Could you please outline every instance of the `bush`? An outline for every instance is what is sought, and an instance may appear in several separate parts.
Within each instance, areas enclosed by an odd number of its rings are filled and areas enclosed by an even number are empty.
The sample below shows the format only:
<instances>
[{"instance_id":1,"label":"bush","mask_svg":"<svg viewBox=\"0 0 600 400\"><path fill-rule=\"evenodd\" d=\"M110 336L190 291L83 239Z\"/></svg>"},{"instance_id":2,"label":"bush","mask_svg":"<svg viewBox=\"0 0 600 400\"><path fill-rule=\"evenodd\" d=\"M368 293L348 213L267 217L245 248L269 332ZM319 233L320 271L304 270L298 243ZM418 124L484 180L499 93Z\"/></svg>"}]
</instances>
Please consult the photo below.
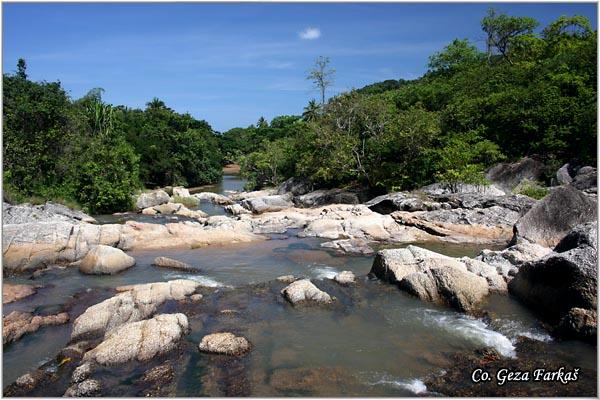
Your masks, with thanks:
<instances>
[{"instance_id":1,"label":"bush","mask_svg":"<svg viewBox=\"0 0 600 400\"><path fill-rule=\"evenodd\" d=\"M524 179L513 191L513 193L525 195L534 199L539 200L545 197L549 193L549 189L541 185L541 183Z\"/></svg>"}]
</instances>

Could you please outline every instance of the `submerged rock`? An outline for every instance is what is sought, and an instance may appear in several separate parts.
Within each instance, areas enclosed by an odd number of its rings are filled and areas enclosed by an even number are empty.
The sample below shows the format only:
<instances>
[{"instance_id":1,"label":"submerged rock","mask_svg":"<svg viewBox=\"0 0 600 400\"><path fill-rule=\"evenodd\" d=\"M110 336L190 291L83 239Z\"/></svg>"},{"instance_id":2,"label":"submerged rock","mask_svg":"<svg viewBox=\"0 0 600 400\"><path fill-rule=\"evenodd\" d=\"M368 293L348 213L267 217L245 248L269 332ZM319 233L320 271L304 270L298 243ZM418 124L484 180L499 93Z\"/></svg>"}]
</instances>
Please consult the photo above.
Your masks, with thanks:
<instances>
[{"instance_id":1,"label":"submerged rock","mask_svg":"<svg viewBox=\"0 0 600 400\"><path fill-rule=\"evenodd\" d=\"M306 303L328 304L333 301L330 295L316 287L309 279L302 279L294 282L282 289L281 293L291 304L296 305Z\"/></svg>"},{"instance_id":2,"label":"submerged rock","mask_svg":"<svg viewBox=\"0 0 600 400\"><path fill-rule=\"evenodd\" d=\"M149 360L158 355L164 354L175 348L179 341L188 330L188 319L184 314L178 313L176 314L161 314L147 320L127 323L116 329L107 333L103 341L96 347L84 355L84 361L91 361L103 365L119 364L134 360L142 362Z\"/></svg>"},{"instance_id":3,"label":"submerged rock","mask_svg":"<svg viewBox=\"0 0 600 400\"><path fill-rule=\"evenodd\" d=\"M117 290L123 292L88 308L74 321L71 339L75 340L85 335L104 334L124 324L142 320L153 314L161 304L168 300L181 300L194 293L196 289L201 284L190 280L175 280L171 281L118 287Z\"/></svg>"},{"instance_id":4,"label":"submerged rock","mask_svg":"<svg viewBox=\"0 0 600 400\"><path fill-rule=\"evenodd\" d=\"M356 278L353 272L349 271L342 271L334 276L333 280L343 285L347 285L355 283Z\"/></svg>"},{"instance_id":5,"label":"submerged rock","mask_svg":"<svg viewBox=\"0 0 600 400\"><path fill-rule=\"evenodd\" d=\"M19 311L12 311L11 313L3 317L3 343L6 344L18 340L25 334L34 332L44 326L57 325L67 323L69 319L69 315L65 312L54 315L40 316L25 312Z\"/></svg>"},{"instance_id":6,"label":"submerged rock","mask_svg":"<svg viewBox=\"0 0 600 400\"><path fill-rule=\"evenodd\" d=\"M142 210L149 207L153 207L159 205L169 202L170 198L169 194L163 190L156 190L149 192L140 194L136 201L136 206L138 210Z\"/></svg>"},{"instance_id":7,"label":"submerged rock","mask_svg":"<svg viewBox=\"0 0 600 400\"><path fill-rule=\"evenodd\" d=\"M363 239L341 239L323 243L322 242L321 247L322 247L335 249L345 253L364 254L371 254L375 251L368 245L369 242Z\"/></svg>"},{"instance_id":8,"label":"submerged rock","mask_svg":"<svg viewBox=\"0 0 600 400\"><path fill-rule=\"evenodd\" d=\"M196 271L198 270L186 263L166 257L156 257L153 262L153 266L154 265L158 267L172 269L189 272Z\"/></svg>"},{"instance_id":9,"label":"submerged rock","mask_svg":"<svg viewBox=\"0 0 600 400\"><path fill-rule=\"evenodd\" d=\"M566 234L576 226L588 222L597 221L597 199L588 195L568 185L555 188L544 198L536 203L524 216L517 221L514 227L513 243L519 243L522 239L549 247L556 245Z\"/></svg>"},{"instance_id":10,"label":"submerged rock","mask_svg":"<svg viewBox=\"0 0 600 400\"><path fill-rule=\"evenodd\" d=\"M250 350L251 346L247 339L243 337L234 335L234 334L227 332L221 332L207 335L203 337L199 345L199 350L203 352L232 355L236 356L246 353Z\"/></svg>"},{"instance_id":11,"label":"submerged rock","mask_svg":"<svg viewBox=\"0 0 600 400\"><path fill-rule=\"evenodd\" d=\"M294 275L283 275L285 276L280 276L275 279L278 281L284 283L290 283L294 282L297 278L294 277Z\"/></svg>"},{"instance_id":12,"label":"submerged rock","mask_svg":"<svg viewBox=\"0 0 600 400\"><path fill-rule=\"evenodd\" d=\"M82 273L89 274L114 274L131 267L135 265L136 262L134 258L126 254L121 250L117 248L104 245L97 245L91 249L81 261L79 265L79 269Z\"/></svg>"},{"instance_id":13,"label":"submerged rock","mask_svg":"<svg viewBox=\"0 0 600 400\"><path fill-rule=\"evenodd\" d=\"M38 286L23 284L2 283L2 300L3 304L6 304L17 301L30 296L36 293Z\"/></svg>"}]
</instances>

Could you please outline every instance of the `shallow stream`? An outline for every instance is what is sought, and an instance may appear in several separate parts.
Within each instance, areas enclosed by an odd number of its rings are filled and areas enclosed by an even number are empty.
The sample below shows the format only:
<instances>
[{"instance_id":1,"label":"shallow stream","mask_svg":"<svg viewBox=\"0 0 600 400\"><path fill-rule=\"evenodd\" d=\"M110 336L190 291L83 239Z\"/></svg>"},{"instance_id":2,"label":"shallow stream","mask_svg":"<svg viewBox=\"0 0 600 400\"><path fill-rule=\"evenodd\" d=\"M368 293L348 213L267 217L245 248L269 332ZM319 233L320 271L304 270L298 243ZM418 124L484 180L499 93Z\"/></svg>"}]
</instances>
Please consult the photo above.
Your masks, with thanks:
<instances>
[{"instance_id":1,"label":"shallow stream","mask_svg":"<svg viewBox=\"0 0 600 400\"><path fill-rule=\"evenodd\" d=\"M374 256L347 256L319 247L324 240L296 237L295 231L282 235L273 235L269 241L185 250L137 251L128 253L138 262L135 267L113 276L86 276L71 268L55 269L40 276L32 282L44 286L37 294L21 301L3 306L5 315L15 309L43 314L57 312L69 304L72 320L87 307L113 295L116 286L182 278L193 279L216 289L190 318L191 333L186 337L188 352L179 365L174 393L179 396L230 395L280 396L285 395L402 396L429 394L422 380L428 375L441 373L450 366L449 353L469 352L489 345L506 357L519 357L515 350L515 343L519 335L549 343L556 361L596 371L596 348L580 342L553 342L534 315L507 295L491 295L484 306L489 316L486 320L469 317L446 308L422 302L400 291L396 287L367 278ZM70 323L62 326L47 327L3 348L3 386L52 358L68 343L71 327ZM203 335L226 328L246 336L253 345L253 350L243 361L244 381L239 392L226 390L218 385L226 378L208 362L213 358L197 352L197 345ZM323 308L294 308L281 299L277 292L285 285L273 282L259 286L287 274L311 278L315 284L337 298L337 305ZM156 256L167 256L186 262L197 268L195 273L181 273L151 266ZM432 250L453 256L474 256L480 249L472 246L420 244ZM341 270L354 271L359 281L355 287L342 287L329 280ZM242 189L244 181L227 175L221 184L207 189L219 192ZM137 395L124 378L113 377L115 394ZM233 315L209 316L211 307L216 310L233 309ZM221 207L201 205L203 210L216 214ZM28 279L6 278L8 282L33 283Z\"/></svg>"}]
</instances>

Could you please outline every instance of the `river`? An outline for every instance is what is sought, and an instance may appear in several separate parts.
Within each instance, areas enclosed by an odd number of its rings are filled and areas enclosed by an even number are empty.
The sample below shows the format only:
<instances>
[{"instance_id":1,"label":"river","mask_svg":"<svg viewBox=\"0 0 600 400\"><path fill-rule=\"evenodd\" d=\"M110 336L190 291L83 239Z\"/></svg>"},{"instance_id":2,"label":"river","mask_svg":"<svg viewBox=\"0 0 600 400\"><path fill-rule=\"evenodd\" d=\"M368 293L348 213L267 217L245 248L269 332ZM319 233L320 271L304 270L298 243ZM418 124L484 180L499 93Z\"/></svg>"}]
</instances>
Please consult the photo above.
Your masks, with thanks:
<instances>
[{"instance_id":1,"label":"river","mask_svg":"<svg viewBox=\"0 0 600 400\"><path fill-rule=\"evenodd\" d=\"M190 317L191 333L185 338L189 351L178 366L175 394L179 396L228 395L279 396L283 395L408 396L428 393L422 381L428 375L441 373L451 365L449 353L469 352L489 345L506 357L518 357L515 348L517 337L522 335L548 343L554 360L596 371L596 348L577 341L553 342L534 315L507 295L491 295L483 307L490 317L486 320L473 318L446 308L422 302L386 284L367 278L374 256L347 256L319 247L324 240L316 238L299 238L292 232L272 236L268 241L184 250L136 251L128 253L138 262L135 267L113 276L87 276L72 268L57 269L39 276L34 283L46 286L35 296L4 306L4 313L19 310L41 313L58 312L68 303L72 314L113 295L112 288L121 285L183 278L196 280L217 290L215 305L240 311L241 315L218 318L201 313ZM214 369L209 364L210 356L197 352L197 345L203 335L225 327L242 332L254 346L243 362L245 389L240 393L219 389ZM52 359L69 342L70 324L43 328L15 343L4 346L3 361L4 388L21 375ZM250 284L259 285L286 274L310 277L317 285L336 296L340 306L329 308L295 309L273 295L265 295L276 289L248 289ZM198 267L198 273L188 274L152 267L152 260L158 256L172 257ZM474 256L481 248L470 246L421 244L426 248L453 256ZM360 283L353 289L339 287L328 279L343 270L354 271ZM242 189L245 182L237 176L227 175L220 184L205 188L220 193ZM134 219L160 223L165 220L136 214L97 217L104 223ZM111 376L115 393L134 396L129 380ZM221 207L201 203L200 208L212 215L224 213ZM4 278L9 282L32 282L17 278Z\"/></svg>"}]
</instances>

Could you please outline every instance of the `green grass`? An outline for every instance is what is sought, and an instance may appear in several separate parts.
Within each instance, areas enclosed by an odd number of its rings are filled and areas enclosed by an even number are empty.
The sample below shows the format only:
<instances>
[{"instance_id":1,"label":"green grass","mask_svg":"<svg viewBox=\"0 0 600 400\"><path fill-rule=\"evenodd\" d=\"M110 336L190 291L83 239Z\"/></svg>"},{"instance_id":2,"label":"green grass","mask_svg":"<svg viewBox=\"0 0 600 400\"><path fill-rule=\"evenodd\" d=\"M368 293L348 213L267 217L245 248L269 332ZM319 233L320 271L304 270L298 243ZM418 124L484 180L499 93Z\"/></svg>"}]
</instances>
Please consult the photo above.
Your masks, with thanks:
<instances>
[{"instance_id":1,"label":"green grass","mask_svg":"<svg viewBox=\"0 0 600 400\"><path fill-rule=\"evenodd\" d=\"M173 202L182 204L188 208L197 207L199 203L199 200L194 197L189 197L173 196Z\"/></svg>"},{"instance_id":2,"label":"green grass","mask_svg":"<svg viewBox=\"0 0 600 400\"><path fill-rule=\"evenodd\" d=\"M549 192L548 188L544 187L538 182L525 179L512 191L516 194L520 194L539 200L545 197Z\"/></svg>"}]
</instances>

